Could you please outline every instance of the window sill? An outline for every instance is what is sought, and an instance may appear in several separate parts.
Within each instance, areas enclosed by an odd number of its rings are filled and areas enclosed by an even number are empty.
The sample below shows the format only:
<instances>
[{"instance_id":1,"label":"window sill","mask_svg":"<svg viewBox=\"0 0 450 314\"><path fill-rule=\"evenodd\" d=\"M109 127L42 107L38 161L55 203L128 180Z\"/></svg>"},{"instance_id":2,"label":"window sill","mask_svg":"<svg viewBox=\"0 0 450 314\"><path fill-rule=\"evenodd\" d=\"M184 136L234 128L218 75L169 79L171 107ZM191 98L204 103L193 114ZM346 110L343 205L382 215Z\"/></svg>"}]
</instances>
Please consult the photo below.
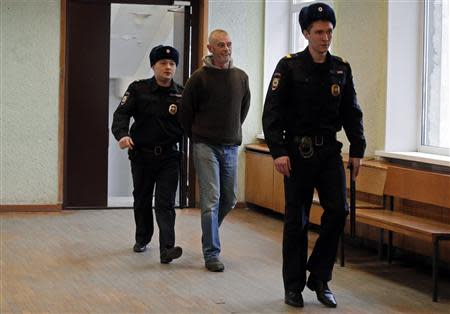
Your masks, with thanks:
<instances>
[{"instance_id":1,"label":"window sill","mask_svg":"<svg viewBox=\"0 0 450 314\"><path fill-rule=\"evenodd\" d=\"M380 150L375 151L375 156L396 159L423 163L431 165L434 165L448 167L450 168L450 156L446 156L427 153L419 152L388 152ZM264 133L260 133L256 135L256 139L264 140Z\"/></svg>"},{"instance_id":2,"label":"window sill","mask_svg":"<svg viewBox=\"0 0 450 314\"><path fill-rule=\"evenodd\" d=\"M425 163L426 164L442 166L450 168L450 156L437 155L433 154L418 152L389 152L383 151L377 150L379 151L375 151L375 155L381 157L396 159L405 160L415 162Z\"/></svg>"},{"instance_id":3,"label":"window sill","mask_svg":"<svg viewBox=\"0 0 450 314\"><path fill-rule=\"evenodd\" d=\"M260 140L265 140L264 135L262 132L258 134L256 134L256 138Z\"/></svg>"}]
</instances>

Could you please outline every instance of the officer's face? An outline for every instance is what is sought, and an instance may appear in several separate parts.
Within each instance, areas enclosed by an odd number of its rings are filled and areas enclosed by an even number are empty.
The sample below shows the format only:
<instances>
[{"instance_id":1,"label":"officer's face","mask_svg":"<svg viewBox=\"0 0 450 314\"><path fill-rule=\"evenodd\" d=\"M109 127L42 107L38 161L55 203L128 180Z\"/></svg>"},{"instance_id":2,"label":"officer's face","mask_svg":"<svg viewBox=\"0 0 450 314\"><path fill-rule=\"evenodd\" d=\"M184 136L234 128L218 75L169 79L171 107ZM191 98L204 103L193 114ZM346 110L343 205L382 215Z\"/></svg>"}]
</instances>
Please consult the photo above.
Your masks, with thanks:
<instances>
[{"instance_id":1,"label":"officer's face","mask_svg":"<svg viewBox=\"0 0 450 314\"><path fill-rule=\"evenodd\" d=\"M214 63L218 65L223 65L229 62L231 58L232 50L232 43L231 39L229 35L225 33L216 33L209 44L207 46L209 50L213 55Z\"/></svg>"},{"instance_id":2,"label":"officer's face","mask_svg":"<svg viewBox=\"0 0 450 314\"><path fill-rule=\"evenodd\" d=\"M171 81L176 71L176 64L173 60L169 59L164 59L157 61L152 67L155 76L158 81Z\"/></svg>"},{"instance_id":3,"label":"officer's face","mask_svg":"<svg viewBox=\"0 0 450 314\"><path fill-rule=\"evenodd\" d=\"M319 20L319 21L314 21L309 30L304 30L303 34L309 43L309 47L314 51L318 53L323 54L327 52L331 44L332 38L333 27L332 22Z\"/></svg>"}]
</instances>

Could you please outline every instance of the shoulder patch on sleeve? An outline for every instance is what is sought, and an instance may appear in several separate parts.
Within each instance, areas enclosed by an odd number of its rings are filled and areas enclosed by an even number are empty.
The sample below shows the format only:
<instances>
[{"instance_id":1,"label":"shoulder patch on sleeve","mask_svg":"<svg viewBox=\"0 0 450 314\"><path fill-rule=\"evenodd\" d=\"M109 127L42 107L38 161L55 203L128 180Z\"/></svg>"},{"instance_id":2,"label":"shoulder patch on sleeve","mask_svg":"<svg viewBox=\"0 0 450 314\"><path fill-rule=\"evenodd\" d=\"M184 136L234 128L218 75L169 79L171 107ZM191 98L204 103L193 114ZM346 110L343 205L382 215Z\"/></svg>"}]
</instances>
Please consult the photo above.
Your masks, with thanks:
<instances>
[{"instance_id":1,"label":"shoulder patch on sleeve","mask_svg":"<svg viewBox=\"0 0 450 314\"><path fill-rule=\"evenodd\" d=\"M273 91L277 90L278 87L282 76L280 75L282 74L277 72L273 74L271 85L271 90Z\"/></svg>"},{"instance_id":2,"label":"shoulder patch on sleeve","mask_svg":"<svg viewBox=\"0 0 450 314\"><path fill-rule=\"evenodd\" d=\"M130 94L131 93L127 91L124 95L120 103L120 105L124 105L126 102Z\"/></svg>"}]
</instances>

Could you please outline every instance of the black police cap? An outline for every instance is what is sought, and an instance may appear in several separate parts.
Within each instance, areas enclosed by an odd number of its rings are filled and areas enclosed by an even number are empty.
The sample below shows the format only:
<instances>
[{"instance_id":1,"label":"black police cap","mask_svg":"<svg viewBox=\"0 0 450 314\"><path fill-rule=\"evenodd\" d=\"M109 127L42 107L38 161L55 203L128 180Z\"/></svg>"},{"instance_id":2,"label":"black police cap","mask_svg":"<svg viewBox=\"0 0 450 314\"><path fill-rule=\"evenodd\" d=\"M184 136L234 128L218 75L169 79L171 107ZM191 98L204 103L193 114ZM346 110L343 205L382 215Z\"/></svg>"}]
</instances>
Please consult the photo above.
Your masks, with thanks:
<instances>
[{"instance_id":1,"label":"black police cap","mask_svg":"<svg viewBox=\"0 0 450 314\"><path fill-rule=\"evenodd\" d=\"M336 21L335 14L333 10L329 5L322 3L314 3L310 5L302 8L299 15L299 23L301 27L302 32L308 28L312 23L318 20L330 21L334 28L336 25Z\"/></svg>"},{"instance_id":2,"label":"black police cap","mask_svg":"<svg viewBox=\"0 0 450 314\"><path fill-rule=\"evenodd\" d=\"M170 46L168 46L158 45L151 50L149 58L150 58L150 65L152 66L158 62L159 60L166 59L170 59L174 61L177 66L178 66L179 59L179 55L178 51L174 48Z\"/></svg>"}]
</instances>

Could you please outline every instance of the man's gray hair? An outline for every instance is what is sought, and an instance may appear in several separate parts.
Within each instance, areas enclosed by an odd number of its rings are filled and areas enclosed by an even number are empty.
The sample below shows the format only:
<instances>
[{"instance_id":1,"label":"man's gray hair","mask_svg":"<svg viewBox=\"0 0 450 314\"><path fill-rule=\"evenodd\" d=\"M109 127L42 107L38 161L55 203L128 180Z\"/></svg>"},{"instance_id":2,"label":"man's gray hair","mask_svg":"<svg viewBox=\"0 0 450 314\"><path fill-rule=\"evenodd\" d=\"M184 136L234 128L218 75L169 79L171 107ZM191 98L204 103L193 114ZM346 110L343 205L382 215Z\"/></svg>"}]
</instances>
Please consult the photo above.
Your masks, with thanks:
<instances>
[{"instance_id":1,"label":"man's gray hair","mask_svg":"<svg viewBox=\"0 0 450 314\"><path fill-rule=\"evenodd\" d=\"M213 43L213 40L216 34L220 34L220 33L222 34L229 35L228 32L222 29L216 29L212 31L211 32L209 35L208 39L208 43L211 44Z\"/></svg>"}]
</instances>

